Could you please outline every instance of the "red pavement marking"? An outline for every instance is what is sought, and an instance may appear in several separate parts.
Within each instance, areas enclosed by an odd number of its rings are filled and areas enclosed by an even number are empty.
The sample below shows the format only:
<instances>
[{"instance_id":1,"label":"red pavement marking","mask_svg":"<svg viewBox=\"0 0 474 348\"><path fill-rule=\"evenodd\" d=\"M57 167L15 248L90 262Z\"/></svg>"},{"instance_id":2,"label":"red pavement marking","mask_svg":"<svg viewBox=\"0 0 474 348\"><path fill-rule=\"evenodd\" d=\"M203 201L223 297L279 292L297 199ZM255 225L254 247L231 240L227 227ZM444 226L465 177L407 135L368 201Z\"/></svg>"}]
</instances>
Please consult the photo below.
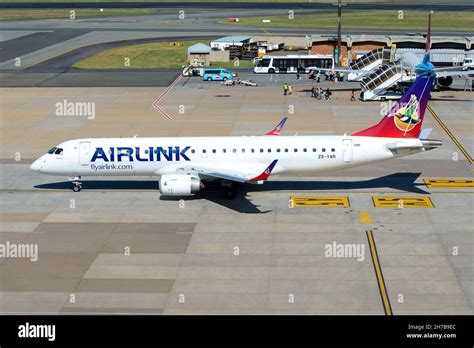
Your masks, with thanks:
<instances>
[{"instance_id":1,"label":"red pavement marking","mask_svg":"<svg viewBox=\"0 0 474 348\"><path fill-rule=\"evenodd\" d=\"M182 77L181 73L166 90L153 102L153 107L157 110L166 118L171 121L175 120L164 110L158 105L174 87L180 80Z\"/></svg>"}]
</instances>

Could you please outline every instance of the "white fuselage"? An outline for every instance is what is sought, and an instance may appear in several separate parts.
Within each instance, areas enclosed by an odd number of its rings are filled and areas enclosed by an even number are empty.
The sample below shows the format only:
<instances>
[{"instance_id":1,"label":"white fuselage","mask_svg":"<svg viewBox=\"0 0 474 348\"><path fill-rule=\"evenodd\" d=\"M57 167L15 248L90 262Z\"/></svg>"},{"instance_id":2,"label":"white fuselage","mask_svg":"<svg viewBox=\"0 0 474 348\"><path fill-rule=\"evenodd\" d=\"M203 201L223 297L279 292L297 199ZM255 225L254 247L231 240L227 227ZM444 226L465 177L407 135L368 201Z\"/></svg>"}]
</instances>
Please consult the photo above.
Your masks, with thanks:
<instances>
[{"instance_id":1,"label":"white fuselage","mask_svg":"<svg viewBox=\"0 0 474 348\"><path fill-rule=\"evenodd\" d=\"M171 173L184 164L191 166L196 165L242 172L255 173L262 172L273 160L278 160L272 174L326 171L362 165L416 153L421 149L409 149L401 151L390 150L388 146L398 144L415 147L422 143L418 138L406 139L351 136L233 136L231 137L175 137L153 138L92 138L67 141L57 146L62 149L62 154L45 154L32 164L31 169L44 174L75 176L160 175Z\"/></svg>"}]
</instances>

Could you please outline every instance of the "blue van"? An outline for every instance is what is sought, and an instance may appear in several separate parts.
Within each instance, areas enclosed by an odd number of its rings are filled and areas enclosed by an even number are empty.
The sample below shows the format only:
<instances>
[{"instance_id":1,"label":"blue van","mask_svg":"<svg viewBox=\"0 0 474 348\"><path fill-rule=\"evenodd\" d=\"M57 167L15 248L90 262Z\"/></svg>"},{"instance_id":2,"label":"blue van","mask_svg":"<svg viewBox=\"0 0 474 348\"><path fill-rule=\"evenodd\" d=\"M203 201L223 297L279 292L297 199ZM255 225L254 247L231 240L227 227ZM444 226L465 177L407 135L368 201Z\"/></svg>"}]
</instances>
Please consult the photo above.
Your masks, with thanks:
<instances>
[{"instance_id":1,"label":"blue van","mask_svg":"<svg viewBox=\"0 0 474 348\"><path fill-rule=\"evenodd\" d=\"M203 71L203 80L206 81L221 81L232 80L233 76L232 72L226 69L220 68L205 68Z\"/></svg>"}]
</instances>

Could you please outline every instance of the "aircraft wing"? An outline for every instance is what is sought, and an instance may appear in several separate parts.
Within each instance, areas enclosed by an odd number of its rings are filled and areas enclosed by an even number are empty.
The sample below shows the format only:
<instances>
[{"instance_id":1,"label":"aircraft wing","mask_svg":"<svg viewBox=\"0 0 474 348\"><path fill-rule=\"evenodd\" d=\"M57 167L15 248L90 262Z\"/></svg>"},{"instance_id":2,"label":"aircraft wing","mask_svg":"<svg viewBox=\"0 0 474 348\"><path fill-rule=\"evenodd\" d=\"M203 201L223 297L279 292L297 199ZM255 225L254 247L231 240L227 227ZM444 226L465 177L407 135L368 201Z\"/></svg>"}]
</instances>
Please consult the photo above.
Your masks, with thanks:
<instances>
[{"instance_id":1,"label":"aircraft wing","mask_svg":"<svg viewBox=\"0 0 474 348\"><path fill-rule=\"evenodd\" d=\"M183 165L166 170L165 173L181 173L194 174L232 181L244 183L245 182L252 182L260 183L268 179L272 172L278 160L274 160L262 171L265 165L255 163L245 171L234 168L231 166L221 166L208 163L192 165L193 164ZM239 168L245 167L245 165L240 164Z\"/></svg>"},{"instance_id":2,"label":"aircraft wing","mask_svg":"<svg viewBox=\"0 0 474 348\"><path fill-rule=\"evenodd\" d=\"M436 76L437 78L451 76L457 76L474 75L474 73L473 71L465 70L447 71L439 71L435 70Z\"/></svg>"}]
</instances>

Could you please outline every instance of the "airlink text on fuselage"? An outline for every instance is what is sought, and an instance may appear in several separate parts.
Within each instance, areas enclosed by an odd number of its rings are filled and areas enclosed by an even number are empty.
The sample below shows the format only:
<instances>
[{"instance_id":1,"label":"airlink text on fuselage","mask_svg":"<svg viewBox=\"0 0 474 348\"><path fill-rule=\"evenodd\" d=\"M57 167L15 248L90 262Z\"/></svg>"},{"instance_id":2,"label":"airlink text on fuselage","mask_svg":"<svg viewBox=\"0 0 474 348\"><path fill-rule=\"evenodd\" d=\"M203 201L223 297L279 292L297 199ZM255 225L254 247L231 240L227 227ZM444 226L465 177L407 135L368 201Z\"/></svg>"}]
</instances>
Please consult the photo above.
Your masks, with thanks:
<instances>
[{"instance_id":1,"label":"airlink text on fuselage","mask_svg":"<svg viewBox=\"0 0 474 348\"><path fill-rule=\"evenodd\" d=\"M91 159L91 163L97 160L101 160L105 162L119 162L126 161L130 162L137 161L142 162L165 161L182 161L180 160L190 161L190 159L185 153L192 147L188 146L181 148L180 146L168 147L147 147L147 154L145 151L145 155L140 155L141 147L110 147L105 150L101 147L97 147Z\"/></svg>"}]
</instances>

